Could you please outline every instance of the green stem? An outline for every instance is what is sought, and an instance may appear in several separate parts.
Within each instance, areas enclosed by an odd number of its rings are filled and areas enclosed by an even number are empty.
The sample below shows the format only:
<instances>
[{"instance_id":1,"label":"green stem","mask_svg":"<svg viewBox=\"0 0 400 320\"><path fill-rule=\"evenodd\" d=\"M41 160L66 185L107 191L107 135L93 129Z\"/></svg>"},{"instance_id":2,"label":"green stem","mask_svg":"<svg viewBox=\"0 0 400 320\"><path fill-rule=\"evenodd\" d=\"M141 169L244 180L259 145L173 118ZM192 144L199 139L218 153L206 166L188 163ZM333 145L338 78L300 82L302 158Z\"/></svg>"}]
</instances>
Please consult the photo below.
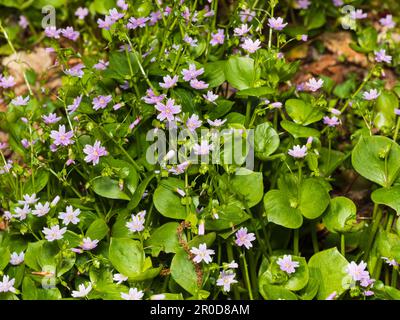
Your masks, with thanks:
<instances>
[{"instance_id":1,"label":"green stem","mask_svg":"<svg viewBox=\"0 0 400 320\"><path fill-rule=\"evenodd\" d=\"M247 127L249 125L251 116L251 101L248 97L246 108L246 116L245 120L246 118L245 125Z\"/></svg>"},{"instance_id":2,"label":"green stem","mask_svg":"<svg viewBox=\"0 0 400 320\"><path fill-rule=\"evenodd\" d=\"M393 140L395 141L397 140L398 132L400 128L400 117L398 117L396 125L395 132L393 136Z\"/></svg>"},{"instance_id":3,"label":"green stem","mask_svg":"<svg viewBox=\"0 0 400 320\"><path fill-rule=\"evenodd\" d=\"M315 221L311 226L311 234L312 242L314 253L315 253L319 252L319 248L317 236L317 227Z\"/></svg>"},{"instance_id":4,"label":"green stem","mask_svg":"<svg viewBox=\"0 0 400 320\"><path fill-rule=\"evenodd\" d=\"M340 236L341 240L341 253L344 257L345 255L345 236L342 232Z\"/></svg>"},{"instance_id":5,"label":"green stem","mask_svg":"<svg viewBox=\"0 0 400 320\"><path fill-rule=\"evenodd\" d=\"M373 220L367 244L366 250L364 254L364 261L367 261L373 242L375 235L376 232L379 226L382 216L382 212L383 211L379 210L379 205L375 203L374 207L372 220Z\"/></svg>"},{"instance_id":6,"label":"green stem","mask_svg":"<svg viewBox=\"0 0 400 320\"><path fill-rule=\"evenodd\" d=\"M245 255L245 251L243 251L243 252L241 255L243 261L244 269L245 280L249 294L249 296L250 300L254 300L249 275L247 263Z\"/></svg>"},{"instance_id":7,"label":"green stem","mask_svg":"<svg viewBox=\"0 0 400 320\"><path fill-rule=\"evenodd\" d=\"M295 256L298 256L299 254L299 229L295 229L293 233L293 251Z\"/></svg>"},{"instance_id":8,"label":"green stem","mask_svg":"<svg viewBox=\"0 0 400 320\"><path fill-rule=\"evenodd\" d=\"M396 266L394 266L392 270L392 274L391 285L392 287L397 288L397 284L398 272L398 267Z\"/></svg>"}]
</instances>

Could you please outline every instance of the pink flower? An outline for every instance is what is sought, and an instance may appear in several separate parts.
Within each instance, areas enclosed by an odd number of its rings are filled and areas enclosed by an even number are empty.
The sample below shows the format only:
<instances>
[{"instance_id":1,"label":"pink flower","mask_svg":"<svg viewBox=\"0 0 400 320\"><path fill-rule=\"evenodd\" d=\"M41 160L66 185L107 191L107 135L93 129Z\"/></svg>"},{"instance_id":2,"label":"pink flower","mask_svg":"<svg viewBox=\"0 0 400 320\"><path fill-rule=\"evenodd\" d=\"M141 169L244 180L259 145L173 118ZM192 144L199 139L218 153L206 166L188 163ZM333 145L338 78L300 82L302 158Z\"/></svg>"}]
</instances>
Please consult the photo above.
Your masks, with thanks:
<instances>
[{"instance_id":1,"label":"pink flower","mask_svg":"<svg viewBox=\"0 0 400 320\"><path fill-rule=\"evenodd\" d=\"M1 77L0 82L0 87L5 88L3 89L14 87L16 83L13 76L9 76L7 77Z\"/></svg>"},{"instance_id":2,"label":"pink flower","mask_svg":"<svg viewBox=\"0 0 400 320\"><path fill-rule=\"evenodd\" d=\"M60 34L61 30L59 30L54 26L50 26L45 28L45 35L50 38L60 39Z\"/></svg>"},{"instance_id":3,"label":"pink flower","mask_svg":"<svg viewBox=\"0 0 400 320\"><path fill-rule=\"evenodd\" d=\"M64 37L69 39L73 41L76 41L79 37L80 33L78 31L74 31L73 27L66 27L65 29L61 29L61 33Z\"/></svg>"},{"instance_id":4,"label":"pink flower","mask_svg":"<svg viewBox=\"0 0 400 320\"><path fill-rule=\"evenodd\" d=\"M273 17L268 19L268 26L273 29L279 31L283 29L288 23L283 23L283 19L281 17L275 18Z\"/></svg>"},{"instance_id":5,"label":"pink flower","mask_svg":"<svg viewBox=\"0 0 400 320\"><path fill-rule=\"evenodd\" d=\"M330 127L334 127L340 125L341 122L340 121L336 116L331 117L331 118L327 116L326 115L323 119L323 123L329 126Z\"/></svg>"},{"instance_id":6,"label":"pink flower","mask_svg":"<svg viewBox=\"0 0 400 320\"><path fill-rule=\"evenodd\" d=\"M79 223L80 219L80 218L77 217L79 216L81 212L80 209L75 209L71 206L67 206L66 208L66 212L60 212L58 218L63 220L63 224L65 225L69 225L71 223L75 225Z\"/></svg>"},{"instance_id":7,"label":"pink flower","mask_svg":"<svg viewBox=\"0 0 400 320\"><path fill-rule=\"evenodd\" d=\"M219 96L220 95L215 94L214 95L212 91L208 91L207 94L203 94L203 98L208 101L215 104L215 100L217 100Z\"/></svg>"},{"instance_id":8,"label":"pink flower","mask_svg":"<svg viewBox=\"0 0 400 320\"><path fill-rule=\"evenodd\" d=\"M156 95L155 94L152 89L148 89L146 92L147 95L141 98L141 99L145 101L145 103L150 104L156 104L162 101L167 96L164 94L162 94L158 96Z\"/></svg>"},{"instance_id":9,"label":"pink flower","mask_svg":"<svg viewBox=\"0 0 400 320\"><path fill-rule=\"evenodd\" d=\"M75 141L71 140L73 136L73 132L72 130L67 132L64 125L60 125L58 131L54 130L51 131L50 137L53 139L54 139L53 144L57 146L67 146L74 143L74 142Z\"/></svg>"},{"instance_id":10,"label":"pink flower","mask_svg":"<svg viewBox=\"0 0 400 320\"><path fill-rule=\"evenodd\" d=\"M96 97L92 100L93 108L93 109L97 111L97 110L106 108L109 102L111 102L112 98L112 96L110 95L105 96L101 95L97 97Z\"/></svg>"},{"instance_id":11,"label":"pink flower","mask_svg":"<svg viewBox=\"0 0 400 320\"><path fill-rule=\"evenodd\" d=\"M100 60L99 59L98 63L96 63L93 67L94 69L99 70L104 70L108 67L109 63L108 61Z\"/></svg>"},{"instance_id":12,"label":"pink flower","mask_svg":"<svg viewBox=\"0 0 400 320\"><path fill-rule=\"evenodd\" d=\"M100 141L96 140L93 146L92 146L88 144L84 146L83 152L87 155L84 160L88 163L92 162L94 164L92 165L97 165L101 156L106 156L108 153L105 148L101 146Z\"/></svg>"},{"instance_id":13,"label":"pink flower","mask_svg":"<svg viewBox=\"0 0 400 320\"><path fill-rule=\"evenodd\" d=\"M47 115L43 115L42 118L44 120L45 124L52 124L56 123L62 119L61 117L56 117L58 116L54 113L51 113Z\"/></svg>"},{"instance_id":14,"label":"pink flower","mask_svg":"<svg viewBox=\"0 0 400 320\"><path fill-rule=\"evenodd\" d=\"M192 47L196 47L198 46L197 42L199 41L196 39L194 39L187 35L185 35L183 41L188 44Z\"/></svg>"},{"instance_id":15,"label":"pink flower","mask_svg":"<svg viewBox=\"0 0 400 320\"><path fill-rule=\"evenodd\" d=\"M277 261L277 263L280 267L281 270L289 274L291 274L295 272L295 268L299 267L299 262L295 261L292 261L292 256L290 255L284 255L283 258L279 258Z\"/></svg>"},{"instance_id":16,"label":"pink flower","mask_svg":"<svg viewBox=\"0 0 400 320\"><path fill-rule=\"evenodd\" d=\"M71 68L66 70L65 71L66 74L74 77L82 78L82 77L84 74L85 73L81 70L86 67L85 66L85 65L81 63L79 63Z\"/></svg>"},{"instance_id":17,"label":"pink flower","mask_svg":"<svg viewBox=\"0 0 400 320\"><path fill-rule=\"evenodd\" d=\"M204 68L201 68L197 70L195 64L191 63L190 65L189 63L189 69L183 69L182 72L183 78L185 81L189 81L193 79L195 79L200 75L204 73Z\"/></svg>"},{"instance_id":18,"label":"pink flower","mask_svg":"<svg viewBox=\"0 0 400 320\"><path fill-rule=\"evenodd\" d=\"M222 120L220 119L215 119L214 121L207 119L207 121L211 126L215 127L219 127L223 125L227 120L227 119Z\"/></svg>"},{"instance_id":19,"label":"pink flower","mask_svg":"<svg viewBox=\"0 0 400 320\"><path fill-rule=\"evenodd\" d=\"M148 18L142 17L136 18L132 17L128 20L127 29L133 29L133 30L139 27L139 28L143 28L146 26L146 22L150 19Z\"/></svg>"},{"instance_id":20,"label":"pink flower","mask_svg":"<svg viewBox=\"0 0 400 320\"><path fill-rule=\"evenodd\" d=\"M325 300L334 300L337 296L337 292L335 291L331 293Z\"/></svg>"},{"instance_id":21,"label":"pink flower","mask_svg":"<svg viewBox=\"0 0 400 320\"><path fill-rule=\"evenodd\" d=\"M246 34L251 30L251 26L250 25L250 29L247 24L242 24L241 26L234 29L234 36L242 36Z\"/></svg>"},{"instance_id":22,"label":"pink flower","mask_svg":"<svg viewBox=\"0 0 400 320\"><path fill-rule=\"evenodd\" d=\"M308 35L307 34L303 34L302 36L301 34L301 40L305 42L308 40Z\"/></svg>"},{"instance_id":23,"label":"pink flower","mask_svg":"<svg viewBox=\"0 0 400 320\"><path fill-rule=\"evenodd\" d=\"M199 120L199 116L195 114L194 114L187 120L186 125L189 130L189 131L193 132L198 128L201 126L202 122L203 121Z\"/></svg>"},{"instance_id":24,"label":"pink flower","mask_svg":"<svg viewBox=\"0 0 400 320\"><path fill-rule=\"evenodd\" d=\"M82 243L80 246L83 250L91 250L97 247L99 240L91 240L90 237L85 237L87 238L83 238Z\"/></svg>"},{"instance_id":25,"label":"pink flower","mask_svg":"<svg viewBox=\"0 0 400 320\"><path fill-rule=\"evenodd\" d=\"M378 51L375 51L375 60L378 62L385 62L389 64L392 60L392 56L388 55L386 55L386 50L384 49L382 49Z\"/></svg>"},{"instance_id":26,"label":"pink flower","mask_svg":"<svg viewBox=\"0 0 400 320\"><path fill-rule=\"evenodd\" d=\"M207 142L208 141L203 140L199 146L199 144L195 144L193 147L194 154L197 155L208 155L211 149L212 149L212 145Z\"/></svg>"},{"instance_id":27,"label":"pink flower","mask_svg":"<svg viewBox=\"0 0 400 320\"><path fill-rule=\"evenodd\" d=\"M149 25L151 26L155 25L158 21L162 19L162 16L160 11L155 11L157 12L151 12L150 15Z\"/></svg>"},{"instance_id":28,"label":"pink flower","mask_svg":"<svg viewBox=\"0 0 400 320\"><path fill-rule=\"evenodd\" d=\"M254 41L249 38L246 38L243 44L241 44L241 47L245 50L250 53L254 53L255 52L259 49L261 48L260 45L261 44L260 40L257 39Z\"/></svg>"},{"instance_id":29,"label":"pink flower","mask_svg":"<svg viewBox=\"0 0 400 320\"><path fill-rule=\"evenodd\" d=\"M89 12L87 8L85 8L79 7L75 12L75 16L77 16L79 20L84 20L84 19L88 14Z\"/></svg>"},{"instance_id":30,"label":"pink flower","mask_svg":"<svg viewBox=\"0 0 400 320\"><path fill-rule=\"evenodd\" d=\"M162 122L165 118L169 121L173 121L175 117L174 116L175 114L179 114L181 111L181 106L179 105L175 105L175 100L169 98L166 103L167 104L164 104L160 102L156 104L155 108L161 113L157 115L157 119L161 120Z\"/></svg>"},{"instance_id":31,"label":"pink flower","mask_svg":"<svg viewBox=\"0 0 400 320\"><path fill-rule=\"evenodd\" d=\"M274 109L281 109L282 107L282 103L280 102L272 102L274 103L270 103L269 106Z\"/></svg>"},{"instance_id":32,"label":"pink flower","mask_svg":"<svg viewBox=\"0 0 400 320\"><path fill-rule=\"evenodd\" d=\"M171 88L175 86L179 78L177 75L171 78L172 77L168 75L164 77L163 78L164 83L160 82L159 84L162 88L167 89Z\"/></svg>"},{"instance_id":33,"label":"pink flower","mask_svg":"<svg viewBox=\"0 0 400 320\"><path fill-rule=\"evenodd\" d=\"M128 10L128 4L126 4L124 0L118 0L117 2L117 6L123 10L124 11Z\"/></svg>"},{"instance_id":34,"label":"pink flower","mask_svg":"<svg viewBox=\"0 0 400 320\"><path fill-rule=\"evenodd\" d=\"M67 106L67 110L70 114L76 111L76 110L79 106L81 102L82 98L82 95L79 96L74 99L72 104Z\"/></svg>"},{"instance_id":35,"label":"pink flower","mask_svg":"<svg viewBox=\"0 0 400 320\"><path fill-rule=\"evenodd\" d=\"M255 16L256 15L255 11L250 11L252 10L245 8L247 9L242 10L239 15L241 21L244 22L251 22Z\"/></svg>"},{"instance_id":36,"label":"pink flower","mask_svg":"<svg viewBox=\"0 0 400 320\"><path fill-rule=\"evenodd\" d=\"M200 90L208 88L209 84L208 84L201 80L194 79L190 81L190 86L195 89Z\"/></svg>"},{"instance_id":37,"label":"pink flower","mask_svg":"<svg viewBox=\"0 0 400 320\"><path fill-rule=\"evenodd\" d=\"M19 22L18 23L21 28L25 29L29 26L29 22L25 16L23 15L22 14L19 18Z\"/></svg>"},{"instance_id":38,"label":"pink flower","mask_svg":"<svg viewBox=\"0 0 400 320\"><path fill-rule=\"evenodd\" d=\"M105 16L104 20L103 20L99 18L97 21L98 27L102 29L109 30L111 26L115 23L115 19L114 21L110 16Z\"/></svg>"},{"instance_id":39,"label":"pink flower","mask_svg":"<svg viewBox=\"0 0 400 320\"><path fill-rule=\"evenodd\" d=\"M309 5L310 7L311 2L308 0L297 0L297 5L299 9L308 9Z\"/></svg>"},{"instance_id":40,"label":"pink flower","mask_svg":"<svg viewBox=\"0 0 400 320\"><path fill-rule=\"evenodd\" d=\"M114 8L109 10L109 15L112 20L115 21L115 22L124 17L125 14L123 13L119 13L116 8Z\"/></svg>"},{"instance_id":41,"label":"pink flower","mask_svg":"<svg viewBox=\"0 0 400 320\"><path fill-rule=\"evenodd\" d=\"M233 279L235 278L235 273L231 271L233 270L230 270L226 271L221 271L220 274L219 278L217 280L216 285L218 286L222 286L224 291L229 293L231 284L237 283L237 280Z\"/></svg>"},{"instance_id":42,"label":"pink flower","mask_svg":"<svg viewBox=\"0 0 400 320\"><path fill-rule=\"evenodd\" d=\"M337 109L333 108L331 108L330 111L331 113L337 116L341 114L341 111Z\"/></svg>"},{"instance_id":43,"label":"pink flower","mask_svg":"<svg viewBox=\"0 0 400 320\"><path fill-rule=\"evenodd\" d=\"M392 16L393 15L389 14L379 20L380 24L384 27L386 27L390 29L395 27L396 23L393 21Z\"/></svg>"},{"instance_id":44,"label":"pink flower","mask_svg":"<svg viewBox=\"0 0 400 320\"><path fill-rule=\"evenodd\" d=\"M224 38L225 38L224 34L224 30L223 29L219 29L218 28L217 33L213 33L211 34L212 40L211 38L210 44L213 46L215 46L219 44L223 44L224 42Z\"/></svg>"},{"instance_id":45,"label":"pink flower","mask_svg":"<svg viewBox=\"0 0 400 320\"><path fill-rule=\"evenodd\" d=\"M202 261L203 261L207 264L211 262L212 262L211 254L212 255L216 254L215 253L215 251L211 249L207 249L207 247L206 243L203 243L199 245L199 248L193 247L192 248L190 251L191 253L195 255L195 256L193 259L194 262L199 263Z\"/></svg>"},{"instance_id":46,"label":"pink flower","mask_svg":"<svg viewBox=\"0 0 400 320\"><path fill-rule=\"evenodd\" d=\"M22 96L18 96L12 100L11 103L16 106L26 106L28 103L30 99L29 95L28 97L27 95L24 99Z\"/></svg>"},{"instance_id":47,"label":"pink flower","mask_svg":"<svg viewBox=\"0 0 400 320\"><path fill-rule=\"evenodd\" d=\"M352 10L350 13L350 18L354 20L360 19L364 19L367 18L367 13L362 13L364 12L360 9L356 9L358 10Z\"/></svg>"},{"instance_id":48,"label":"pink flower","mask_svg":"<svg viewBox=\"0 0 400 320\"><path fill-rule=\"evenodd\" d=\"M239 246L245 246L246 249L248 249L252 247L253 246L251 242L255 240L256 239L254 233L248 233L246 228L241 227L236 233L236 238L235 243Z\"/></svg>"},{"instance_id":49,"label":"pink flower","mask_svg":"<svg viewBox=\"0 0 400 320\"><path fill-rule=\"evenodd\" d=\"M343 0L333 0L333 2L334 6L338 7L343 5Z\"/></svg>"},{"instance_id":50,"label":"pink flower","mask_svg":"<svg viewBox=\"0 0 400 320\"><path fill-rule=\"evenodd\" d=\"M309 90L313 92L317 91L319 89L323 86L324 81L321 79L317 80L314 78L310 78L305 84L305 85L307 88Z\"/></svg>"},{"instance_id":51,"label":"pink flower","mask_svg":"<svg viewBox=\"0 0 400 320\"><path fill-rule=\"evenodd\" d=\"M289 149L288 154L293 157L296 158L304 158L307 154L307 146L294 145L293 149Z\"/></svg>"},{"instance_id":52,"label":"pink flower","mask_svg":"<svg viewBox=\"0 0 400 320\"><path fill-rule=\"evenodd\" d=\"M145 221L146 210L144 210L139 212L135 215L133 214L131 215L131 219L130 221L126 223L126 226L132 233L139 232L143 231L145 227L144 225Z\"/></svg>"},{"instance_id":53,"label":"pink flower","mask_svg":"<svg viewBox=\"0 0 400 320\"><path fill-rule=\"evenodd\" d=\"M363 261L360 262L358 266L353 260L348 266L347 265L346 271L352 278L355 281L360 281L366 278L370 279L369 278L369 272L364 269L367 267L367 264Z\"/></svg>"},{"instance_id":54,"label":"pink flower","mask_svg":"<svg viewBox=\"0 0 400 320\"><path fill-rule=\"evenodd\" d=\"M170 169L168 171L174 174L174 175L178 175L184 173L187 168L188 167L190 163L187 161L184 162L178 165L177 166Z\"/></svg>"},{"instance_id":55,"label":"pink flower","mask_svg":"<svg viewBox=\"0 0 400 320\"><path fill-rule=\"evenodd\" d=\"M365 91L363 94L364 99L367 100L373 100L377 99L380 94L377 90L378 89L371 89L368 93L368 91Z\"/></svg>"},{"instance_id":56,"label":"pink flower","mask_svg":"<svg viewBox=\"0 0 400 320\"><path fill-rule=\"evenodd\" d=\"M54 241L55 240L59 240L63 238L63 235L67 230L66 226L60 229L59 225L56 225L49 228L44 227L42 231L45 236L46 240L47 240L50 242Z\"/></svg>"}]
</instances>

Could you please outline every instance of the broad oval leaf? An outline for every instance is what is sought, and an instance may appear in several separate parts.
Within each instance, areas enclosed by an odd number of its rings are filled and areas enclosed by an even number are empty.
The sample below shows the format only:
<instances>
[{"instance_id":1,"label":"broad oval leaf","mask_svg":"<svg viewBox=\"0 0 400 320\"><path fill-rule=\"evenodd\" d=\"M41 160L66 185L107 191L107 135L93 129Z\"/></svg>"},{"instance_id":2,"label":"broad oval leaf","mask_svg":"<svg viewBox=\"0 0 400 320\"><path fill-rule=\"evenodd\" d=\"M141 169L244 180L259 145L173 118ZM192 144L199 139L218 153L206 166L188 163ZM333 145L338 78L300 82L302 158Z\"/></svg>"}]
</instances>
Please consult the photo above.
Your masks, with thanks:
<instances>
[{"instance_id":1,"label":"broad oval leaf","mask_svg":"<svg viewBox=\"0 0 400 320\"><path fill-rule=\"evenodd\" d=\"M268 156L275 152L278 147L280 142L279 137L276 131L271 127L269 123L265 122L257 126L255 130L254 139L254 148L256 157L262 160L266 160Z\"/></svg>"},{"instance_id":2,"label":"broad oval leaf","mask_svg":"<svg viewBox=\"0 0 400 320\"><path fill-rule=\"evenodd\" d=\"M329 204L330 197L326 189L316 178L310 178L303 181L300 188L299 205L298 207L301 212L303 216L309 219L315 219L319 217L325 210Z\"/></svg>"},{"instance_id":3,"label":"broad oval leaf","mask_svg":"<svg viewBox=\"0 0 400 320\"><path fill-rule=\"evenodd\" d=\"M177 188L184 190L184 182L178 179L174 178L167 178L169 179L162 180L156 189L153 198L154 204L156 208L163 216L176 219L186 219L186 210L185 206L181 203L181 196L176 192Z\"/></svg>"},{"instance_id":4,"label":"broad oval leaf","mask_svg":"<svg viewBox=\"0 0 400 320\"><path fill-rule=\"evenodd\" d=\"M237 89L242 90L253 87L254 83L256 80L256 75L254 63L254 60L250 58L244 57L235 56L231 56L225 64L225 68L224 70L226 79L233 87Z\"/></svg>"},{"instance_id":5,"label":"broad oval leaf","mask_svg":"<svg viewBox=\"0 0 400 320\"><path fill-rule=\"evenodd\" d=\"M285 106L287 112L294 122L305 126L318 121L322 119L323 113L318 109L314 107L310 104L302 100L298 99L290 99L286 101Z\"/></svg>"},{"instance_id":6,"label":"broad oval leaf","mask_svg":"<svg viewBox=\"0 0 400 320\"><path fill-rule=\"evenodd\" d=\"M96 177L92 182L92 188L94 192L100 196L107 198L113 199L130 200L130 197L120 189L118 181L114 180L109 177Z\"/></svg>"},{"instance_id":7,"label":"broad oval leaf","mask_svg":"<svg viewBox=\"0 0 400 320\"><path fill-rule=\"evenodd\" d=\"M175 255L171 263L171 276L180 286L193 295L195 295L199 289L198 283L198 279L194 265L189 256L183 249L180 249Z\"/></svg>"},{"instance_id":8,"label":"broad oval leaf","mask_svg":"<svg viewBox=\"0 0 400 320\"><path fill-rule=\"evenodd\" d=\"M361 136L361 137L354 149L352 153L352 163L355 170L361 175L367 179L372 181L384 187L390 187L398 175L400 168L400 149L399 145L389 138L382 136Z\"/></svg>"},{"instance_id":9,"label":"broad oval leaf","mask_svg":"<svg viewBox=\"0 0 400 320\"><path fill-rule=\"evenodd\" d=\"M318 137L320 136L320 132L318 130L311 128L306 127L300 124L295 123L287 120L282 120L284 121L281 121L280 125L295 138L307 138L311 136L312 137Z\"/></svg>"},{"instance_id":10,"label":"broad oval leaf","mask_svg":"<svg viewBox=\"0 0 400 320\"><path fill-rule=\"evenodd\" d=\"M379 204L383 204L395 210L398 215L400 212L400 186L392 186L394 187L385 188L381 188L376 190L371 194L371 198L373 202Z\"/></svg>"},{"instance_id":11,"label":"broad oval leaf","mask_svg":"<svg viewBox=\"0 0 400 320\"><path fill-rule=\"evenodd\" d=\"M296 229L302 225L303 219L302 215L299 209L292 207L290 201L285 192L278 190L271 190L265 194L264 199L264 203L265 213L269 221L287 228Z\"/></svg>"},{"instance_id":12,"label":"broad oval leaf","mask_svg":"<svg viewBox=\"0 0 400 320\"><path fill-rule=\"evenodd\" d=\"M352 200L341 196L331 199L329 208L323 218L323 222L329 231L335 233L342 233L351 232L357 225L356 207Z\"/></svg>"},{"instance_id":13,"label":"broad oval leaf","mask_svg":"<svg viewBox=\"0 0 400 320\"><path fill-rule=\"evenodd\" d=\"M118 272L124 275L129 277L133 277L137 276L141 273L144 263L145 255L142 247L139 241L137 241L127 238L111 238L109 250L109 258L112 264Z\"/></svg>"},{"instance_id":14,"label":"broad oval leaf","mask_svg":"<svg viewBox=\"0 0 400 320\"><path fill-rule=\"evenodd\" d=\"M336 248L332 248L317 253L312 256L308 263L310 274L311 276L319 281L319 287L317 297L320 300L324 300L331 294L336 291L337 295L342 294L345 290L343 285L343 281L347 274L345 270L349 262L340 254Z\"/></svg>"}]
</instances>

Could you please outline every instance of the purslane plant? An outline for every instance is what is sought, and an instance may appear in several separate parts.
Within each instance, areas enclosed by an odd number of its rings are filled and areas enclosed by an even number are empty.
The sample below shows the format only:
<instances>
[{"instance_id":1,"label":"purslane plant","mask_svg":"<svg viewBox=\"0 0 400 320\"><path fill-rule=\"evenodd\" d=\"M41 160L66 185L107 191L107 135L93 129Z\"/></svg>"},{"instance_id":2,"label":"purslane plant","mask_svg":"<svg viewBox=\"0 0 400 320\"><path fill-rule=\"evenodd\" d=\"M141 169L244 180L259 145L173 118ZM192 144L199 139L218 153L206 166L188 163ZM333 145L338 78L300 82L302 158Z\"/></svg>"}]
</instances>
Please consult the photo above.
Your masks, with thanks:
<instances>
[{"instance_id":1,"label":"purslane plant","mask_svg":"<svg viewBox=\"0 0 400 320\"><path fill-rule=\"evenodd\" d=\"M301 69L301 61L290 57L299 47L307 45L323 52L319 38L324 31L343 32L342 1L187 1L75 1L70 8L57 7L57 25L42 26L35 19L38 7L28 7L17 19L3 18L0 28L11 54L29 44L15 36L15 30L24 38L45 48L61 78L61 86L51 90L33 70L25 67L19 84L11 69L5 68L0 80L6 111L0 114L0 128L8 134L7 142L0 142L0 299L7 299L229 299L399 299L398 280L399 246L398 211L400 147L397 142L400 125L399 86L386 87L385 72L397 67L396 18L389 14L373 22L368 18L367 1L361 9L354 8L347 18L354 22L355 29L346 31L353 36L350 50L368 61L364 74L348 77L341 84L326 75L314 73L295 83L295 76Z\"/></svg>"}]
</instances>

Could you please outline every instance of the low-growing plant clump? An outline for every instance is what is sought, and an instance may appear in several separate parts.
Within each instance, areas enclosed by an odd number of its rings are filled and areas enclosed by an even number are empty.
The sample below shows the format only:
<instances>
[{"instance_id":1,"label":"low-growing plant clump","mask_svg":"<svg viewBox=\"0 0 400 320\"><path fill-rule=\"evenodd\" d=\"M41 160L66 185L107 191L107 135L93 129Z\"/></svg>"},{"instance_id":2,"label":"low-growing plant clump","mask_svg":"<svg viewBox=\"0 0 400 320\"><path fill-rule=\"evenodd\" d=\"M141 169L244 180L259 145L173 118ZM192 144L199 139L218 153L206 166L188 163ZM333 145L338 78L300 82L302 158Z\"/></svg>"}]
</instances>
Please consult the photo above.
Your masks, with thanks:
<instances>
[{"instance_id":1,"label":"low-growing plant clump","mask_svg":"<svg viewBox=\"0 0 400 320\"><path fill-rule=\"evenodd\" d=\"M120 299L131 300L228 299L347 300L400 299L398 276L400 259L400 147L398 141L400 122L398 71L400 33L397 1L298 0L294 1L181 0L1 1L0 50L2 57L0 123L0 299Z\"/></svg>"}]
</instances>

